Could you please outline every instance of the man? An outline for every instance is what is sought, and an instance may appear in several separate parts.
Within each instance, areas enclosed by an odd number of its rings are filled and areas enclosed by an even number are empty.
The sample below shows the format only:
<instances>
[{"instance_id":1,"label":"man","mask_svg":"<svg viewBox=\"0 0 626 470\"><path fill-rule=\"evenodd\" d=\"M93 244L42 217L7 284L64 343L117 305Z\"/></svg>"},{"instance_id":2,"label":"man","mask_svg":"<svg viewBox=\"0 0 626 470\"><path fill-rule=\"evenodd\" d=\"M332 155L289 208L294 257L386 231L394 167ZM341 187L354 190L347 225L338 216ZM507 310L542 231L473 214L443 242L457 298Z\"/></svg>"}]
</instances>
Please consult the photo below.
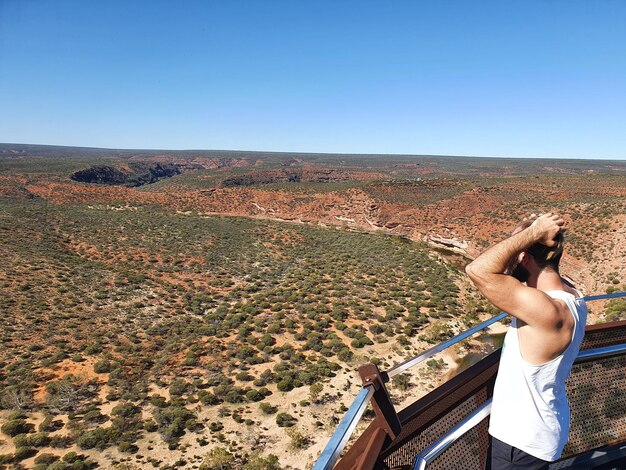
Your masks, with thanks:
<instances>
[{"instance_id":1,"label":"man","mask_svg":"<svg viewBox=\"0 0 626 470\"><path fill-rule=\"evenodd\" d=\"M568 438L570 416L565 384L584 335L587 309L581 295L559 276L559 263L564 245L563 233L564 221L558 214L547 213L524 221L516 228L511 237L491 247L467 266L466 273L490 303L514 317L505 338L492 403L489 432L491 436L491 456L487 464L492 470L509 469L547 469L550 462L558 459Z\"/></svg>"}]
</instances>

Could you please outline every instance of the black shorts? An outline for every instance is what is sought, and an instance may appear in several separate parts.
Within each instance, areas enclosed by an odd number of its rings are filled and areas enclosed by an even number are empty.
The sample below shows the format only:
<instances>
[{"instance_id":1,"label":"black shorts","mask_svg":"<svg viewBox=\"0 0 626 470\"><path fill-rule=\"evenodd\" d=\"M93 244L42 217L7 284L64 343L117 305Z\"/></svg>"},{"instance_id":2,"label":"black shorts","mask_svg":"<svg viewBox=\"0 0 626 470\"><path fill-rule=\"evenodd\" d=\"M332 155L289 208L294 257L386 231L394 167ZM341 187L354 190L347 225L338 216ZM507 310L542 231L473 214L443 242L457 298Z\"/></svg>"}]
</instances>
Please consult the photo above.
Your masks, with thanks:
<instances>
[{"instance_id":1,"label":"black shorts","mask_svg":"<svg viewBox=\"0 0 626 470\"><path fill-rule=\"evenodd\" d=\"M548 470L550 462L542 460L527 453L519 449L505 443L490 435L491 442L489 454L486 467L487 470Z\"/></svg>"}]
</instances>

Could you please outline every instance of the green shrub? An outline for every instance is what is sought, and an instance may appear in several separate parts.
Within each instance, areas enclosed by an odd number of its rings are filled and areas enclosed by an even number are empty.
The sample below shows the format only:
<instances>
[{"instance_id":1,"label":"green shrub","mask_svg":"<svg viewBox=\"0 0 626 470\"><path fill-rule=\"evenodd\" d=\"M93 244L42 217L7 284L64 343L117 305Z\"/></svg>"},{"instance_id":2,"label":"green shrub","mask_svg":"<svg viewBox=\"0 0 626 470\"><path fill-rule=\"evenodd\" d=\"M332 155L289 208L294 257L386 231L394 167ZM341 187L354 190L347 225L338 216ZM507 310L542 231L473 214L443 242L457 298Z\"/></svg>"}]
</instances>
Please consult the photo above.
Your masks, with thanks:
<instances>
[{"instance_id":1,"label":"green shrub","mask_svg":"<svg viewBox=\"0 0 626 470\"><path fill-rule=\"evenodd\" d=\"M323 384L319 382L315 382L317 383L312 384L309 389L309 396L311 400L314 403L318 403L321 393L323 390Z\"/></svg>"},{"instance_id":2,"label":"green shrub","mask_svg":"<svg viewBox=\"0 0 626 470\"><path fill-rule=\"evenodd\" d=\"M255 402L260 401L264 399L264 395L262 394L258 391L254 389L250 389L252 390L247 391L245 396L248 401Z\"/></svg>"},{"instance_id":3,"label":"green shrub","mask_svg":"<svg viewBox=\"0 0 626 470\"><path fill-rule=\"evenodd\" d=\"M282 412L277 414L276 418L276 422L279 427L290 427L296 424L296 418L285 412Z\"/></svg>"},{"instance_id":4,"label":"green shrub","mask_svg":"<svg viewBox=\"0 0 626 470\"><path fill-rule=\"evenodd\" d=\"M155 432L158 430L158 426L156 422L153 420L149 420L145 422L143 426L145 431L150 432Z\"/></svg>"},{"instance_id":5,"label":"green shrub","mask_svg":"<svg viewBox=\"0 0 626 470\"><path fill-rule=\"evenodd\" d=\"M48 465L54 462L59 460L59 457L56 455L48 453L44 453L37 456L34 461L35 464L44 464Z\"/></svg>"},{"instance_id":6,"label":"green shrub","mask_svg":"<svg viewBox=\"0 0 626 470\"><path fill-rule=\"evenodd\" d=\"M96 373L108 373L112 371L113 366L111 362L107 360L101 360L97 362L93 366L95 374Z\"/></svg>"},{"instance_id":7,"label":"green shrub","mask_svg":"<svg viewBox=\"0 0 626 470\"><path fill-rule=\"evenodd\" d=\"M605 310L606 320L608 322L622 320L626 319L626 299L622 298L617 298L609 301L606 306Z\"/></svg>"},{"instance_id":8,"label":"green shrub","mask_svg":"<svg viewBox=\"0 0 626 470\"><path fill-rule=\"evenodd\" d=\"M294 380L289 377L287 377L277 383L277 388L279 391L286 392L291 391L294 387Z\"/></svg>"},{"instance_id":9,"label":"green shrub","mask_svg":"<svg viewBox=\"0 0 626 470\"><path fill-rule=\"evenodd\" d=\"M102 423L108 420L108 417L104 415L98 410L92 410L88 412L83 416L83 420L87 423Z\"/></svg>"},{"instance_id":10,"label":"green shrub","mask_svg":"<svg viewBox=\"0 0 626 470\"><path fill-rule=\"evenodd\" d=\"M254 380L254 378L250 373L246 371L242 371L236 375L236 379L239 381L250 381Z\"/></svg>"},{"instance_id":11,"label":"green shrub","mask_svg":"<svg viewBox=\"0 0 626 470\"><path fill-rule=\"evenodd\" d=\"M134 444L130 442L126 441L120 441L118 445L118 449L120 452L129 453L135 453L138 451L138 447Z\"/></svg>"},{"instance_id":12,"label":"green shrub","mask_svg":"<svg viewBox=\"0 0 626 470\"><path fill-rule=\"evenodd\" d=\"M24 420L28 418L27 414L22 411L12 411L7 415L6 419L7 421L20 420Z\"/></svg>"},{"instance_id":13,"label":"green shrub","mask_svg":"<svg viewBox=\"0 0 626 470\"><path fill-rule=\"evenodd\" d=\"M190 419L195 418L194 413L179 405L175 405L165 408L156 410L153 417L158 425L158 431L166 442L170 443L174 442L185 433L185 428L186 424Z\"/></svg>"},{"instance_id":14,"label":"green shrub","mask_svg":"<svg viewBox=\"0 0 626 470\"><path fill-rule=\"evenodd\" d=\"M281 470L278 457L272 454L268 455L267 457L263 457L257 453L253 453L248 459L248 461L243 465L242 470Z\"/></svg>"},{"instance_id":15,"label":"green shrub","mask_svg":"<svg viewBox=\"0 0 626 470\"><path fill-rule=\"evenodd\" d=\"M393 385L402 391L405 391L409 389L411 385L410 379L410 375L408 374L401 374L396 376L392 379L392 381Z\"/></svg>"},{"instance_id":16,"label":"green shrub","mask_svg":"<svg viewBox=\"0 0 626 470\"><path fill-rule=\"evenodd\" d=\"M14 419L3 424L0 429L3 433L8 435L12 437L20 434L31 433L34 429L34 425L26 422L24 419Z\"/></svg>"},{"instance_id":17,"label":"green shrub","mask_svg":"<svg viewBox=\"0 0 626 470\"><path fill-rule=\"evenodd\" d=\"M122 417L131 417L138 414L141 411L139 407L129 402L125 402L117 405L112 410L112 415Z\"/></svg>"},{"instance_id":18,"label":"green shrub","mask_svg":"<svg viewBox=\"0 0 626 470\"><path fill-rule=\"evenodd\" d=\"M182 396L188 389L190 385L189 383L181 379L176 379L172 381L172 382L169 388L170 396Z\"/></svg>"},{"instance_id":19,"label":"green shrub","mask_svg":"<svg viewBox=\"0 0 626 470\"><path fill-rule=\"evenodd\" d=\"M222 403L222 400L214 394L205 390L200 390L198 393L198 398L201 403L205 405L211 406L216 405Z\"/></svg>"},{"instance_id":20,"label":"green shrub","mask_svg":"<svg viewBox=\"0 0 626 470\"><path fill-rule=\"evenodd\" d=\"M51 464L47 465L46 470L87 470L91 467L81 461L77 462L73 465L70 465L65 462L61 461L56 461Z\"/></svg>"},{"instance_id":21,"label":"green shrub","mask_svg":"<svg viewBox=\"0 0 626 470\"><path fill-rule=\"evenodd\" d=\"M218 422L211 422L209 426L209 430L212 432L217 432L221 431L224 427L222 423Z\"/></svg>"},{"instance_id":22,"label":"green shrub","mask_svg":"<svg viewBox=\"0 0 626 470\"><path fill-rule=\"evenodd\" d=\"M95 448L99 450L103 450L115 443L121 434L121 432L115 428L112 427L108 428L97 428L83 433L77 438L76 443L81 449L88 449Z\"/></svg>"},{"instance_id":23,"label":"green shrub","mask_svg":"<svg viewBox=\"0 0 626 470\"><path fill-rule=\"evenodd\" d=\"M54 448L66 448L73 444L74 440L72 436L66 435L55 435L50 438L50 446Z\"/></svg>"},{"instance_id":24,"label":"green shrub","mask_svg":"<svg viewBox=\"0 0 626 470\"><path fill-rule=\"evenodd\" d=\"M48 445L50 441L47 433L41 433L25 434L21 434L14 436L13 440L16 447L44 447Z\"/></svg>"},{"instance_id":25,"label":"green shrub","mask_svg":"<svg viewBox=\"0 0 626 470\"><path fill-rule=\"evenodd\" d=\"M46 415L44 419L39 426L39 432L52 432L59 429L63 428L63 422L60 420L55 420L52 415Z\"/></svg>"},{"instance_id":26,"label":"green shrub","mask_svg":"<svg viewBox=\"0 0 626 470\"><path fill-rule=\"evenodd\" d=\"M62 459L65 462L69 463L73 463L78 460L83 460L83 456L73 451L71 451L64 455Z\"/></svg>"},{"instance_id":27,"label":"green shrub","mask_svg":"<svg viewBox=\"0 0 626 470\"><path fill-rule=\"evenodd\" d=\"M289 447L294 450L298 450L303 449L309 446L310 442L311 442L309 438L301 432L293 428L288 430L287 429L287 433L290 438L290 442Z\"/></svg>"},{"instance_id":28,"label":"green shrub","mask_svg":"<svg viewBox=\"0 0 626 470\"><path fill-rule=\"evenodd\" d=\"M38 450L32 447L17 447L14 453L14 458L16 461L20 461L31 457L37 454Z\"/></svg>"},{"instance_id":29,"label":"green shrub","mask_svg":"<svg viewBox=\"0 0 626 470\"><path fill-rule=\"evenodd\" d=\"M159 408L163 408L167 406L167 401L163 396L156 394L155 394L150 397L150 403L154 406Z\"/></svg>"},{"instance_id":30,"label":"green shrub","mask_svg":"<svg viewBox=\"0 0 626 470\"><path fill-rule=\"evenodd\" d=\"M216 447L207 454L199 468L199 470L231 470L234 466L236 461L235 456L230 453L227 449L220 447Z\"/></svg>"},{"instance_id":31,"label":"green shrub","mask_svg":"<svg viewBox=\"0 0 626 470\"><path fill-rule=\"evenodd\" d=\"M260 409L264 414L269 415L276 413L278 409L276 406L273 406L268 403L260 403L259 407Z\"/></svg>"}]
</instances>

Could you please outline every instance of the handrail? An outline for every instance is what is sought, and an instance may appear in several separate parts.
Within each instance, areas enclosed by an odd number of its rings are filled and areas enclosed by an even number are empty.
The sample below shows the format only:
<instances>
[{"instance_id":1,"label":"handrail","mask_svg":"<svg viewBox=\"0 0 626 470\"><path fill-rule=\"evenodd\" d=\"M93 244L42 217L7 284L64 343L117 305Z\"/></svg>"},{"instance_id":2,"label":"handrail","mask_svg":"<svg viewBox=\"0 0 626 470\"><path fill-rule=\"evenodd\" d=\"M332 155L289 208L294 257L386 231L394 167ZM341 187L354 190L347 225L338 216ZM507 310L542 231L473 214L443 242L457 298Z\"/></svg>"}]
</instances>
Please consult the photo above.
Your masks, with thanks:
<instances>
[{"instance_id":1,"label":"handrail","mask_svg":"<svg viewBox=\"0 0 626 470\"><path fill-rule=\"evenodd\" d=\"M388 371L387 374L390 378L401 373L410 368L422 362L432 356L463 340L479 331L483 330L492 324L505 318L508 314L502 311L501 313L450 339L431 348L423 353L395 366Z\"/></svg>"},{"instance_id":2,"label":"handrail","mask_svg":"<svg viewBox=\"0 0 626 470\"><path fill-rule=\"evenodd\" d=\"M580 351L577 357L576 361L582 361L593 358L602 358L611 356L626 352L626 344L620 344L616 345L608 346Z\"/></svg>"},{"instance_id":3,"label":"handrail","mask_svg":"<svg viewBox=\"0 0 626 470\"><path fill-rule=\"evenodd\" d=\"M363 386L359 392L323 451L312 470L327 470L332 469L356 427L374 391L373 385ZM388 371L380 374L390 378L416 365L434 355L499 321L506 317L508 313L502 312L501 313L450 339L428 350L421 354L393 367ZM622 297L626 296L626 291L609 294L604 294L582 297L587 301ZM579 358L583 360L593 356L588 355L593 351L603 350L606 355L620 353L610 349L615 347L611 346L606 348L600 348L593 350L581 351Z\"/></svg>"},{"instance_id":4,"label":"handrail","mask_svg":"<svg viewBox=\"0 0 626 470\"><path fill-rule=\"evenodd\" d=\"M416 456L414 463L413 470L425 470L427 464L436 458L467 432L477 425L486 417L490 415L492 398L490 398L483 405L453 428L421 453ZM615 345L580 351L577 357L576 362L587 360L593 358L602 358L626 352L626 344Z\"/></svg>"},{"instance_id":5,"label":"handrail","mask_svg":"<svg viewBox=\"0 0 626 470\"><path fill-rule=\"evenodd\" d=\"M325 447L312 470L328 470L332 469L342 452L347 442L353 433L375 390L374 385L370 385L362 388L344 416L337 429Z\"/></svg>"},{"instance_id":6,"label":"handrail","mask_svg":"<svg viewBox=\"0 0 626 470\"><path fill-rule=\"evenodd\" d=\"M490 398L474 412L463 420L446 434L422 452L416 456L414 463L413 470L425 470L427 464L439 456L461 437L467 432L477 425L490 414L492 400Z\"/></svg>"},{"instance_id":7,"label":"handrail","mask_svg":"<svg viewBox=\"0 0 626 470\"><path fill-rule=\"evenodd\" d=\"M624 292L617 292L609 294L604 294L588 296L582 298L586 301L591 301L595 300L613 298L622 297L626 296L626 291Z\"/></svg>"},{"instance_id":8,"label":"handrail","mask_svg":"<svg viewBox=\"0 0 626 470\"><path fill-rule=\"evenodd\" d=\"M485 328L509 315L505 311L501 313L450 339L428 350L393 367L386 373L389 378L399 374L412 367L420 363L434 355L456 344L479 331ZM590 301L602 299L614 298L626 296L626 292L618 292L616 293L595 295L582 297L586 301Z\"/></svg>"}]
</instances>

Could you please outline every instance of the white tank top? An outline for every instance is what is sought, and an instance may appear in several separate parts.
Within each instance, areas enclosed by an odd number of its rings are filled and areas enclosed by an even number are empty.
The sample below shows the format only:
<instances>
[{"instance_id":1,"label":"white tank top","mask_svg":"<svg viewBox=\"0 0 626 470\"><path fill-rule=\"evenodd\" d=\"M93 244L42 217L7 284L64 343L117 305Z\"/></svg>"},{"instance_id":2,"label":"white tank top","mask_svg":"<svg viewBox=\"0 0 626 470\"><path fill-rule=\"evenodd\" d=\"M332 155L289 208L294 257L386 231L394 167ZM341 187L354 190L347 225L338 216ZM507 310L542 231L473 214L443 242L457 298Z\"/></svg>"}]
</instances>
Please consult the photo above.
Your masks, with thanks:
<instances>
[{"instance_id":1,"label":"white tank top","mask_svg":"<svg viewBox=\"0 0 626 470\"><path fill-rule=\"evenodd\" d=\"M565 384L573 363L577 356L584 334L587 315L587 308L584 300L567 292L558 290L546 292L550 297L562 300L566 303L573 316L575 323L571 342L563 353L550 361L540 365L532 365L522 358L518 335L517 322L514 318L504 340L497 378L495 384L491 410L489 434L502 441L542 460L553 461L559 458L568 439L570 420L570 413Z\"/></svg>"}]
</instances>

